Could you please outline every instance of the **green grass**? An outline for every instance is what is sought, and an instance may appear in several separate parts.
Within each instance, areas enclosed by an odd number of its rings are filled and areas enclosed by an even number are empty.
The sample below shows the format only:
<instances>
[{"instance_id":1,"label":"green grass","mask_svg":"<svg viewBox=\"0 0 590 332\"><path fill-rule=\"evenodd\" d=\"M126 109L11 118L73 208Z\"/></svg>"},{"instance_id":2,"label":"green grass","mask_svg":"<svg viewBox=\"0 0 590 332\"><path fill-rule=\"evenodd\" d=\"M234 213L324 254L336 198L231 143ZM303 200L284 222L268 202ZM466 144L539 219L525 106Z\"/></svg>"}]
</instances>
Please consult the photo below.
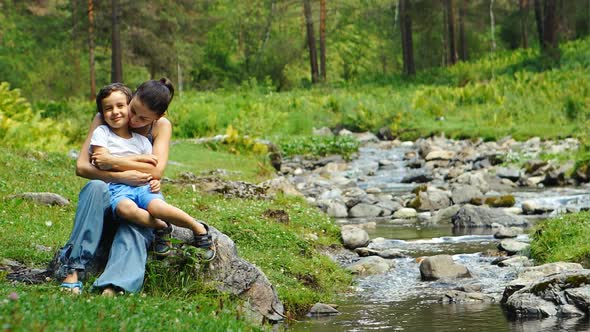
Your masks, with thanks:
<instances>
[{"instance_id":1,"label":"green grass","mask_svg":"<svg viewBox=\"0 0 590 332\"><path fill-rule=\"evenodd\" d=\"M334 301L336 295L346 290L352 281L351 275L329 259L319 253L320 248L340 242L338 228L322 213L299 198L287 197L265 200L232 199L196 192L191 188L165 183L162 191L170 203L181 208L197 218L207 221L234 240L240 256L258 266L275 286L289 316L294 317L305 313L316 301ZM192 280L186 275L170 275L154 262L148 264L144 294L106 300L88 292L80 298L72 298L59 293L55 282L35 286L13 285L0 273L0 323L11 330L40 330L89 329L90 324L81 317L92 317L97 325L92 328L110 330L150 330L161 325L162 319L173 322L177 329L248 331L256 328L243 318L244 314L239 310L242 300L202 287L202 280ZM59 153L42 153L0 148L0 167L5 171L0 174L0 197L3 201L0 210L0 259L16 260L30 267L45 268L55 252L68 238L75 212L77 194L86 181L74 175L75 161ZM264 175L259 171L258 158L246 155L233 155L226 151L212 151L205 147L185 143L171 146L171 159L180 162L182 166L171 165L168 176L175 177L179 172L190 171L196 174L211 169L226 169L235 171L232 176L235 180L264 179ZM7 199L12 193L52 191L69 199L71 204L64 207L37 205L22 199ZM290 217L289 223L280 223L263 215L269 209L285 211ZM16 301L1 301L15 291L20 298ZM318 241L308 240L306 235L313 233L320 237ZM194 312L193 317L184 313Z\"/></svg>"},{"instance_id":2,"label":"green grass","mask_svg":"<svg viewBox=\"0 0 590 332\"><path fill-rule=\"evenodd\" d=\"M179 142L178 144L174 144L169 157L170 162L166 171L166 176L174 178L183 172L208 171L218 169L228 170L227 179L247 181L254 183L258 183L268 178L271 166L269 165L268 160L265 156L256 156L252 154L239 154L230 152L227 147L217 145L196 144L184 142Z\"/></svg>"},{"instance_id":3,"label":"green grass","mask_svg":"<svg viewBox=\"0 0 590 332\"><path fill-rule=\"evenodd\" d=\"M262 329L245 321L237 302L221 297L195 297L187 299L134 295L112 298L106 298L86 293L79 296L58 292L55 286L50 284L38 286L8 285L3 281L0 288L0 326L7 331L77 331L96 330L105 331L138 330L145 331L158 330L165 326L168 330L181 331L257 331ZM16 293L19 299L13 300L9 299L10 293Z\"/></svg>"},{"instance_id":4,"label":"green grass","mask_svg":"<svg viewBox=\"0 0 590 332\"><path fill-rule=\"evenodd\" d=\"M536 226L532 239L531 246L531 254L538 264L562 261L583 263L586 267L590 266L590 212L582 212L575 214L570 214L547 220Z\"/></svg>"}]
</instances>

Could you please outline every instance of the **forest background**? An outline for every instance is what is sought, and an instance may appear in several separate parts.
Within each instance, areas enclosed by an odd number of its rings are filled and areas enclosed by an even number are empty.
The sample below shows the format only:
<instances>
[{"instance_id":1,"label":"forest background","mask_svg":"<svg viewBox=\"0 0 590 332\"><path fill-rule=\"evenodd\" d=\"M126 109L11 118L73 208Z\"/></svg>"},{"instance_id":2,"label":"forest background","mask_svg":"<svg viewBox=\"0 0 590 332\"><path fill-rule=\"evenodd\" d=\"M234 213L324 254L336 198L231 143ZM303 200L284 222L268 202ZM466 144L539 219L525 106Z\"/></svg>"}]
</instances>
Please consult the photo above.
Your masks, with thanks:
<instances>
[{"instance_id":1,"label":"forest background","mask_svg":"<svg viewBox=\"0 0 590 332\"><path fill-rule=\"evenodd\" d=\"M92 100L97 88L114 81L122 81L134 88L149 78L170 77L178 90L167 115L174 125L174 140L228 133L222 144L199 146L187 142L171 146L171 160L183 162L169 165L166 176L224 168L233 180L259 182L273 176L266 149L253 138L264 138L276 143L284 155L307 153L321 155L336 152L348 156L358 150L358 142L346 137L320 138L312 135L314 128L347 129L355 132L370 131L388 139L414 139L442 133L453 138L499 139L508 135L520 140L536 136L546 139L577 137L583 146L575 155L547 156L543 158L576 159L580 168L590 160L588 134L590 105L590 0L254 0L248 1L210 0L196 1L0 0L0 168L9 171L0 174L0 197L31 191L59 193L73 200L70 206L45 208L20 199L5 200L0 213L0 258L18 261L29 267L44 267L70 233L77 195L85 180L73 176L74 162L65 152L79 148L97 108ZM163 189L172 203L207 221L235 240L241 255L261 268L275 286L289 316L299 317L316 301L328 302L350 285L351 275L319 253L319 247L340 244L340 232L331 220L303 200L286 197L268 201L233 199L192 191L170 184ZM55 284L30 287L9 282L4 271L0 271L0 293L21 298L0 306L0 323L31 330L83 328L87 317L94 317L105 329L147 329L160 326L163 314L180 329L210 329L213 323L220 330L242 325L238 301L204 291L184 274L169 276L150 264L144 292L150 297L127 297L118 301L85 297L78 301L55 295ZM289 211L290 224L270 222L264 214L268 209ZM178 321L174 310L195 309L195 314ZM301 238L308 233L319 235L318 241ZM176 309L155 314L159 305ZM68 309L71 302L81 304L75 313ZM525 161L516 154L508 162ZM109 315L96 317L96 312L105 312Z\"/></svg>"},{"instance_id":2,"label":"forest background","mask_svg":"<svg viewBox=\"0 0 590 332\"><path fill-rule=\"evenodd\" d=\"M409 139L442 132L452 137L483 137L491 140L508 134L521 140L538 134L547 138L579 135L588 107L588 44L583 40L590 32L590 0L513 0L331 1L258 0L239 2L223 0L193 1L79 1L56 0L16 1L0 0L0 76L3 104L0 133L7 145L52 149L76 146L82 140L87 123L94 112L91 101L98 87L121 80L133 88L149 78L169 77L175 83L178 97L169 111L176 138L203 136L234 130L255 137L309 135L314 127L346 128L355 131L384 131L385 136Z\"/></svg>"}]
</instances>

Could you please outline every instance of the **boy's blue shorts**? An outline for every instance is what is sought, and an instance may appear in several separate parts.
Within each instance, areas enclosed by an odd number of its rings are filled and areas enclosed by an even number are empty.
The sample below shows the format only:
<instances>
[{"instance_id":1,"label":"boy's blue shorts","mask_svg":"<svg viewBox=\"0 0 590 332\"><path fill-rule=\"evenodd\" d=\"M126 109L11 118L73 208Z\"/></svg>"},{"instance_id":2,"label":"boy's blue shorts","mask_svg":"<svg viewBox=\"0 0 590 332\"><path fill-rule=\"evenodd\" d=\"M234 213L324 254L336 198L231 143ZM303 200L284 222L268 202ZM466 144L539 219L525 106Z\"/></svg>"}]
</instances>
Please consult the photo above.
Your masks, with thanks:
<instances>
[{"instance_id":1,"label":"boy's blue shorts","mask_svg":"<svg viewBox=\"0 0 590 332\"><path fill-rule=\"evenodd\" d=\"M130 186L125 184L115 183L109 183L109 191L111 195L110 203L112 211L116 216L116 208L120 201L125 198L130 199L137 204L137 206L145 210L146 210L150 202L154 199L159 199L164 200L163 195L159 192L153 194L150 190L150 186L146 185L137 187Z\"/></svg>"}]
</instances>

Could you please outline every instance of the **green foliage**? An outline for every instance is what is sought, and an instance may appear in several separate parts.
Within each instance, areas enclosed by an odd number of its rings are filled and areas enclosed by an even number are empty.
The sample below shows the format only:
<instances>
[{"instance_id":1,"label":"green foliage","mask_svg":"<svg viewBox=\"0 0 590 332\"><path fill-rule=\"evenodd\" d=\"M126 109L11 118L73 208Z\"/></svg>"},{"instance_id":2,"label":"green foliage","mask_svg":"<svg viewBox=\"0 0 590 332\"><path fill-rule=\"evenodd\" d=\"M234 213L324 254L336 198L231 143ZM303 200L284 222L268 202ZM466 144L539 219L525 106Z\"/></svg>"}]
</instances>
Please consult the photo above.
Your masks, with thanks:
<instances>
[{"instance_id":1,"label":"green foliage","mask_svg":"<svg viewBox=\"0 0 590 332\"><path fill-rule=\"evenodd\" d=\"M570 214L551 219L543 222L537 225L532 236L531 249L531 256L539 263L544 263L562 261L584 263L587 267L590 262L590 212L582 212L577 214Z\"/></svg>"},{"instance_id":2,"label":"green foliage","mask_svg":"<svg viewBox=\"0 0 590 332\"><path fill-rule=\"evenodd\" d=\"M2 82L0 85L0 139L4 145L19 148L31 148L42 149L50 151L62 150L68 146L69 138L66 134L69 127L69 122L58 122L51 119L43 118L40 113L34 113L29 103L23 98L22 98L18 89L11 90L8 83Z\"/></svg>"},{"instance_id":3,"label":"green foliage","mask_svg":"<svg viewBox=\"0 0 590 332\"><path fill-rule=\"evenodd\" d=\"M301 155L326 156L332 154L337 154L341 155L346 159L350 159L354 153L358 152L359 143L353 136L335 136L331 137L319 136L308 136L304 137L294 137L280 142L279 145L281 150L286 156Z\"/></svg>"}]
</instances>

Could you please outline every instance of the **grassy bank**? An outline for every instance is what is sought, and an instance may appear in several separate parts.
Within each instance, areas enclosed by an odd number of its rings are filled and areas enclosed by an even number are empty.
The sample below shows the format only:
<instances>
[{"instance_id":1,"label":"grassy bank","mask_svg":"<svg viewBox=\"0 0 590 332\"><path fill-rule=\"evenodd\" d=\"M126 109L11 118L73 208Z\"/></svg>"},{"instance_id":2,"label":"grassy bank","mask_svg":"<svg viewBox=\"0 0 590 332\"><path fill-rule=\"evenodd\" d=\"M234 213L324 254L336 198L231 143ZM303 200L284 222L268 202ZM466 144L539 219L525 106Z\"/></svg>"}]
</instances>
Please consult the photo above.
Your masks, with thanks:
<instances>
[{"instance_id":1,"label":"grassy bank","mask_svg":"<svg viewBox=\"0 0 590 332\"><path fill-rule=\"evenodd\" d=\"M532 236L531 249L531 254L538 264L562 261L582 263L586 268L590 267L590 212L581 212L579 213L565 215L545 221L537 225Z\"/></svg>"},{"instance_id":2,"label":"grassy bank","mask_svg":"<svg viewBox=\"0 0 590 332\"><path fill-rule=\"evenodd\" d=\"M200 219L206 220L233 239L241 256L260 267L274 285L290 316L294 317L304 312L315 302L334 300L334 295L345 290L352 280L350 275L317 251L321 248L339 242L337 229L328 218L299 198L279 197L273 200L235 199L195 192L188 186L165 184L162 189L168 201ZM6 273L0 273L0 323L6 328L17 330L55 330L89 328L87 317L95 321L93 328L100 329L150 330L166 321L181 330L254 330L258 328L244 319L240 300L202 287L199 281L181 285L180 280L153 273L158 268L150 267L143 295L127 296L122 298L104 299L88 292L77 298L59 292L56 282L33 286L15 285L6 279ZM0 196L3 200L0 216L0 259L14 260L32 267L45 267L56 249L65 243L71 229L78 193L86 181L74 176L74 162L62 153L37 152L0 148L0 168L7 171L0 173ZM210 150L205 147L188 144L173 145L171 152L171 163L167 176L174 177L183 172L190 171L194 173L219 168L227 169L234 180L262 180L267 176L266 167L257 158ZM57 193L71 200L71 204L64 207L36 205L21 199L6 199L11 193L47 191ZM285 211L289 216L289 222L283 224L263 215L268 209ZM306 234L317 234L318 241L307 240ZM8 299L16 295L18 300Z\"/></svg>"}]
</instances>

